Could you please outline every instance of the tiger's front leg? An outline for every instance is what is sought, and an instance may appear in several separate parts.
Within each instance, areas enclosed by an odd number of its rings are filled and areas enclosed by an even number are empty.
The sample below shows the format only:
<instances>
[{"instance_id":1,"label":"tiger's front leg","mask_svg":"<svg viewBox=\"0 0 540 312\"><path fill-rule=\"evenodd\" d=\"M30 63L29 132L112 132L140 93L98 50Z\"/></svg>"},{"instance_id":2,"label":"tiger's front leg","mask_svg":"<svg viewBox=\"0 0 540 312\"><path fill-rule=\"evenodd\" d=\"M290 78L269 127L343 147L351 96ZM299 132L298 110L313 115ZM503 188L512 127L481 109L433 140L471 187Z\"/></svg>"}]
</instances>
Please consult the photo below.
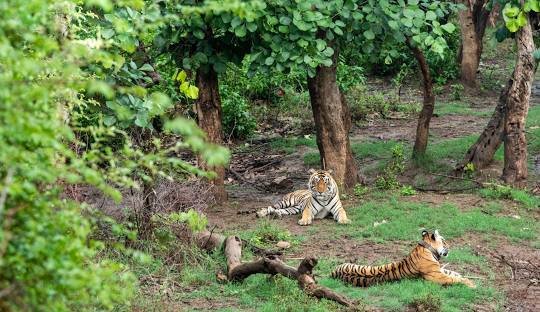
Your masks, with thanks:
<instances>
[{"instance_id":1,"label":"tiger's front leg","mask_svg":"<svg viewBox=\"0 0 540 312\"><path fill-rule=\"evenodd\" d=\"M313 215L312 209L310 204L307 204L304 209L302 213L302 217L298 222L298 224L303 226L306 225L310 225L312 222L314 216Z\"/></svg>"},{"instance_id":2,"label":"tiger's front leg","mask_svg":"<svg viewBox=\"0 0 540 312\"><path fill-rule=\"evenodd\" d=\"M342 202L338 202L333 210L330 211L332 214L335 220L340 224L348 224L351 222L348 218L344 209L341 203Z\"/></svg>"},{"instance_id":3,"label":"tiger's front leg","mask_svg":"<svg viewBox=\"0 0 540 312\"><path fill-rule=\"evenodd\" d=\"M432 272L426 273L421 276L426 279L432 281L439 284L446 285L460 283L464 284L469 287L472 288L476 288L476 285L470 280L466 278L464 278L460 276L456 276L445 274L442 269L441 271L437 272Z\"/></svg>"}]
</instances>

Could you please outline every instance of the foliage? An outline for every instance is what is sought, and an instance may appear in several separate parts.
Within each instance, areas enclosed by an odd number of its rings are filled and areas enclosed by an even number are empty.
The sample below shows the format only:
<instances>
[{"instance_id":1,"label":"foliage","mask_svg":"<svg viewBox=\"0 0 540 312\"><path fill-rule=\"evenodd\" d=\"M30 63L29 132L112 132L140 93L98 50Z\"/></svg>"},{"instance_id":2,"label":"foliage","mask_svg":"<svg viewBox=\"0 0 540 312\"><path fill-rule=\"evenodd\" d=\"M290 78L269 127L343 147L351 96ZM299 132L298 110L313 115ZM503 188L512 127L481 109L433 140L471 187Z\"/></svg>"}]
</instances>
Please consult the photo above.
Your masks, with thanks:
<instances>
[{"instance_id":1,"label":"foliage","mask_svg":"<svg viewBox=\"0 0 540 312\"><path fill-rule=\"evenodd\" d=\"M418 104L414 103L402 103L398 101L397 97L392 96L388 96L380 92L369 92L365 86L357 85L350 90L346 95L347 102L350 108L352 120L363 120L369 117L378 116L386 118L393 112L400 112L408 114L418 112L420 108Z\"/></svg>"},{"instance_id":2,"label":"foliage","mask_svg":"<svg viewBox=\"0 0 540 312\"><path fill-rule=\"evenodd\" d=\"M3 293L0 310L17 310L23 307L30 310L79 311L109 310L119 304L126 305L132 296L135 284L132 274L122 265L110 259L96 256L104 248L102 243L90 237L93 223L101 220L89 220L80 213L82 204L65 198L64 188L78 183L96 187L116 201L122 200L119 192L108 184L138 187L134 178L150 179L154 174L168 176L167 169L204 174L200 169L170 155L187 148L193 150L210 163L221 164L227 161L228 153L223 148L206 144L204 133L188 120L178 119L168 124L167 128L183 136L172 148L161 148L159 140L151 141L159 152L147 154L133 146L127 133L117 128L131 127L152 128L151 119L164 113L172 103L164 94L146 92L147 74L153 70L152 64L137 61L133 54L143 41L142 37L149 37L159 23L152 6L146 7L142 1L122 1L114 5L108 1L11 1L0 3L0 56L1 60L0 82L0 97L4 109L0 110L1 124L10 126L0 127L0 221L0 287ZM111 142L119 142L113 148Z\"/></svg>"},{"instance_id":3,"label":"foliage","mask_svg":"<svg viewBox=\"0 0 540 312\"><path fill-rule=\"evenodd\" d=\"M362 197L363 196L369 192L369 188L360 184L356 184L353 190L354 195L358 197Z\"/></svg>"},{"instance_id":4,"label":"foliage","mask_svg":"<svg viewBox=\"0 0 540 312\"><path fill-rule=\"evenodd\" d=\"M306 70L309 76L314 77L316 66L332 66L335 48L351 44L358 45L366 55L373 55L382 42L405 43L407 37L411 38L413 43L442 55L446 46L443 34L453 32L456 28L450 23L442 24L437 20L443 17L457 6L445 2L419 1L359 1L330 1L312 0L297 2L281 1L269 2L264 10L264 18L257 19L262 40L255 46L250 58L252 71L268 71L272 69L285 72L294 66L299 66ZM390 63L397 53L394 49L381 50L386 63Z\"/></svg>"},{"instance_id":5,"label":"foliage","mask_svg":"<svg viewBox=\"0 0 540 312\"><path fill-rule=\"evenodd\" d=\"M249 104L245 98L237 92L225 86L221 86L222 108L222 117L223 129L226 137L246 138L252 135L256 127L256 122L249 110Z\"/></svg>"},{"instance_id":6,"label":"foliage","mask_svg":"<svg viewBox=\"0 0 540 312\"><path fill-rule=\"evenodd\" d=\"M298 237L293 237L290 231L272 222L267 220L262 220L254 230L248 231L242 234L241 233L241 237L247 240L251 244L260 248L273 248L277 242L281 241L285 241L290 242L292 246L296 244L300 241Z\"/></svg>"},{"instance_id":7,"label":"foliage","mask_svg":"<svg viewBox=\"0 0 540 312\"><path fill-rule=\"evenodd\" d=\"M403 185L400 190L400 194L404 196L409 196L416 195L417 193L415 189L412 186L408 185Z\"/></svg>"},{"instance_id":8,"label":"foliage","mask_svg":"<svg viewBox=\"0 0 540 312\"><path fill-rule=\"evenodd\" d=\"M125 303L130 299L134 285L133 276L121 265L111 260L94 258L102 245L98 242L86 239L91 229L91 224L81 216L79 204L61 198L62 187L67 184L86 183L97 186L113 196L118 194L105 186L102 175L69 149L68 143L73 141L73 132L64 121L68 114L67 109L78 102L77 92L85 83L79 64L85 64L87 57L95 56L81 42L47 35L59 33L55 26L59 15L72 16L76 11L74 1L8 1L0 4L0 51L2 67L0 74L0 99L4 108L0 111L0 121L4 126L0 127L0 189L2 193L0 201L0 287L5 293L0 306L4 310L18 310L21 305L31 310L41 311L45 309L57 311L109 309L116 303Z\"/></svg>"},{"instance_id":9,"label":"foliage","mask_svg":"<svg viewBox=\"0 0 540 312\"><path fill-rule=\"evenodd\" d=\"M356 65L350 65L346 64L343 57L340 57L340 61L337 68L337 80L339 88L343 91L347 91L356 86L363 85L366 83L366 78L364 74L364 68L360 66Z\"/></svg>"},{"instance_id":10,"label":"foliage","mask_svg":"<svg viewBox=\"0 0 540 312\"><path fill-rule=\"evenodd\" d=\"M404 148L402 144L396 144L392 149L392 157L389 163L384 170L382 175L378 177L375 183L377 188L386 190L398 188L400 184L396 176L404 172L405 167Z\"/></svg>"},{"instance_id":11,"label":"foliage","mask_svg":"<svg viewBox=\"0 0 540 312\"><path fill-rule=\"evenodd\" d=\"M464 88L462 84L452 84L451 87L451 93L453 100L459 101L460 99L461 101L463 90L464 92Z\"/></svg>"}]
</instances>

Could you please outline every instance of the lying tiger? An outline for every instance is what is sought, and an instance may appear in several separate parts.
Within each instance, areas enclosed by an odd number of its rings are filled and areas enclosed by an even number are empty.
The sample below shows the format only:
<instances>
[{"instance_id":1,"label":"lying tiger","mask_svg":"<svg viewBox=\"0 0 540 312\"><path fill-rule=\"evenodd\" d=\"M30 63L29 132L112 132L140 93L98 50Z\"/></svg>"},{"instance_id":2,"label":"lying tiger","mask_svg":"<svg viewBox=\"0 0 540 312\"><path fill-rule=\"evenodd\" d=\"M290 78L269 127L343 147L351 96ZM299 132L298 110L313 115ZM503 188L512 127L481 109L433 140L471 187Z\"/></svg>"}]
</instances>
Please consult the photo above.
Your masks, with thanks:
<instances>
[{"instance_id":1,"label":"lying tiger","mask_svg":"<svg viewBox=\"0 0 540 312\"><path fill-rule=\"evenodd\" d=\"M412 251L409 256L401 261L379 266L367 266L348 263L339 265L332 273L332 277L340 279L355 286L364 287L387 281L397 280L408 277L420 277L433 282L444 285L459 283L467 285L468 287L475 288L474 283L470 280L463 277L458 273L442 268L439 261L442 256L447 256L448 252L448 247L444 239L436 230L433 234L426 231L422 231L422 239Z\"/></svg>"},{"instance_id":2,"label":"lying tiger","mask_svg":"<svg viewBox=\"0 0 540 312\"><path fill-rule=\"evenodd\" d=\"M298 222L299 225L307 225L311 224L314 218L320 219L324 218L330 213L336 221L341 224L350 223L345 211L341 203L337 185L331 174L331 170L319 170L309 169L311 175L308 184L308 190L298 190L285 195L281 201L273 205L262 209L257 212L257 217L263 217L271 215L280 217L284 215L292 215L302 212L302 217Z\"/></svg>"}]
</instances>

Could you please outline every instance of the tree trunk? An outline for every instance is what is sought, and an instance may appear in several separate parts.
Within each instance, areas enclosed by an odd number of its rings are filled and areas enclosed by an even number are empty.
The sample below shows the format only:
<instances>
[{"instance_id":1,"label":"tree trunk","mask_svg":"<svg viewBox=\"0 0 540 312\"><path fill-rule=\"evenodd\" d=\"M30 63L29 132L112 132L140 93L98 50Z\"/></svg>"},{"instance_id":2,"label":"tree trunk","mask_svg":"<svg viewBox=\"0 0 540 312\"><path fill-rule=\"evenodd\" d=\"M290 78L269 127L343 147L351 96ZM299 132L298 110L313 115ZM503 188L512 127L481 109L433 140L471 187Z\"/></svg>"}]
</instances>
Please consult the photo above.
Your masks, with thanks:
<instances>
[{"instance_id":1,"label":"tree trunk","mask_svg":"<svg viewBox=\"0 0 540 312\"><path fill-rule=\"evenodd\" d=\"M414 56L417 61L421 71L423 80L423 106L419 116L416 134L416 138L413 150L413 158L417 159L425 154L428 142L430 121L433 115L435 99L433 92L432 80L427 62L423 53L418 47L412 45L409 38L407 38L407 45L414 55Z\"/></svg>"},{"instance_id":2,"label":"tree trunk","mask_svg":"<svg viewBox=\"0 0 540 312\"><path fill-rule=\"evenodd\" d=\"M463 84L467 87L472 88L476 88L476 78L482 52L483 48L483 44L482 42L490 12L485 7L485 0L462 0L462 3L467 7L458 13L462 39L462 43L459 54L459 59L461 66L461 79Z\"/></svg>"},{"instance_id":3,"label":"tree trunk","mask_svg":"<svg viewBox=\"0 0 540 312\"><path fill-rule=\"evenodd\" d=\"M497 151L503 140L504 134L504 121L506 113L506 103L508 95L508 92L512 84L513 79L510 79L505 87L501 92L498 103L492 116L486 127L476 142L470 147L461 163L456 166L456 172L461 173L468 164L472 163L475 169L481 169L490 164L496 151Z\"/></svg>"},{"instance_id":4,"label":"tree trunk","mask_svg":"<svg viewBox=\"0 0 540 312\"><path fill-rule=\"evenodd\" d=\"M196 84L199 89L199 97L196 103L196 108L198 121L198 125L207 133L210 142L216 144L222 144L221 102L219 93L218 78L217 73L211 68L206 70L198 68L196 78ZM219 202L227 200L227 194L224 187L225 167L211 167L201 164L205 169L214 171L218 176L212 180L214 197Z\"/></svg>"},{"instance_id":5,"label":"tree trunk","mask_svg":"<svg viewBox=\"0 0 540 312\"><path fill-rule=\"evenodd\" d=\"M507 103L507 113L504 119L504 124L505 138L503 180L507 183L522 187L527 178L527 145L525 133L525 126L528 110L531 91L531 85L534 78L535 63L533 53L535 48L533 38L531 23L529 22L519 30L516 35L517 52L517 60L514 72L514 81L509 89Z\"/></svg>"},{"instance_id":6,"label":"tree trunk","mask_svg":"<svg viewBox=\"0 0 540 312\"><path fill-rule=\"evenodd\" d=\"M327 169L332 169L332 174L340 188L351 188L355 185L360 182L358 170L352 152L348 135L351 127L351 121L349 109L342 95L336 82L336 75L337 59L338 53L336 48L333 59L333 65L328 67L319 66L316 70L316 74L314 78L308 77L308 86L317 135L317 143L321 157L321 167Z\"/></svg>"}]
</instances>

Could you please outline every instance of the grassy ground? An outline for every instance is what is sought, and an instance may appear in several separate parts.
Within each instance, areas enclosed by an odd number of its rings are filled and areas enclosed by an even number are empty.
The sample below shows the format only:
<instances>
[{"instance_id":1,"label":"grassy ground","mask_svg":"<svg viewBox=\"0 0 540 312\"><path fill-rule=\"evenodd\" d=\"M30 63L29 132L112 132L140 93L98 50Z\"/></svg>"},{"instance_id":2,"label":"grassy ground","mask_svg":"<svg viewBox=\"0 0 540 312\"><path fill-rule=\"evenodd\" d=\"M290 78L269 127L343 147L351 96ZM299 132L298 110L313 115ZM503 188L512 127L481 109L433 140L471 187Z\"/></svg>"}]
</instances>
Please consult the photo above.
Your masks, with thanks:
<instances>
[{"instance_id":1,"label":"grassy ground","mask_svg":"<svg viewBox=\"0 0 540 312\"><path fill-rule=\"evenodd\" d=\"M443 261L448 262L451 269L466 275L478 276L478 288L473 290L461 285L444 287L418 279L383 284L365 289L352 287L330 278L329 274L337 264L345 261L336 255L322 258L316 270L321 284L336 290L358 301L359 305L368 309L379 308L389 311L401 311L407 306L425 304L439 306L441 311L464 311L480 304L498 310L504 302L504 293L495 286L495 273L484 256L477 252L475 244L482 242L486 248L498 248L498 237L505 237L513 244L530 247L538 239L539 225L526 205L519 204L510 210L506 208L507 201L496 199L487 199L478 207L464 209L449 201L434 205L417 202L411 197L400 196L395 192L373 192L356 200L347 208L352 224L340 227L330 220L316 221L314 225L293 234L289 229L296 216L285 220L260 220L243 230L235 233L252 244L265 248L272 247L278 240L287 240L293 244L288 254L302 253L307 249L311 252L321 252L317 246L310 246L316 241L340 244L340 238L349 245L370 243L378 249L387 247L388 251L373 261L362 256L372 253L368 250L356 250L359 263L379 264L400 259L406 255L419 238L421 228L438 228L452 245L449 257ZM230 306L219 309L210 305L206 310L233 311L336 311L341 308L332 302L316 301L302 293L294 282L281 277L271 278L263 275L253 276L242 283L217 284L214 273L219 270L226 271L222 253L217 252L197 265L184 268L180 274L180 283L185 292L176 294L175 300L190 303L192 310L197 309L191 303L225 301ZM342 247L332 246L324 253L331 254ZM249 251L244 254L244 260L252 260L253 254ZM287 261L292 265L298 265L298 259Z\"/></svg>"}]
</instances>

